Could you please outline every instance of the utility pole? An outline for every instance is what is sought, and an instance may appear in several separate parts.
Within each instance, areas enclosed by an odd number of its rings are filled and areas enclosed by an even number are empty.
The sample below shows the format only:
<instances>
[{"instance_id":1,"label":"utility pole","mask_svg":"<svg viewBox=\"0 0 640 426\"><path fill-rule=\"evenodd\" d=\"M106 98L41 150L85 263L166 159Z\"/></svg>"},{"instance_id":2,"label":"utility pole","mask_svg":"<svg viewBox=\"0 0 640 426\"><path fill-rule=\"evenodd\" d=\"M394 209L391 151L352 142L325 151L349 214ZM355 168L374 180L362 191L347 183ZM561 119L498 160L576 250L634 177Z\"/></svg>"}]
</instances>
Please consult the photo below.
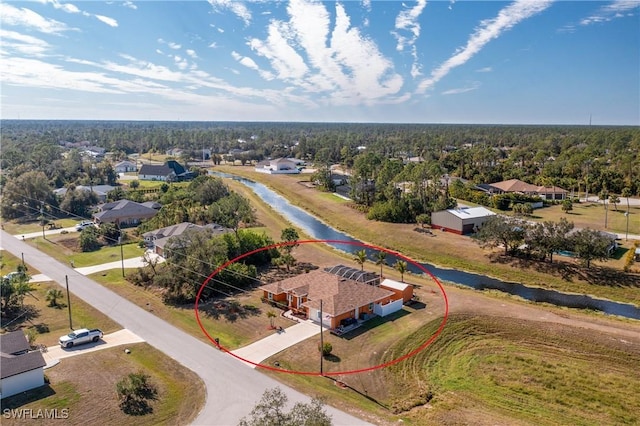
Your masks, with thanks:
<instances>
[{"instance_id":1,"label":"utility pole","mask_svg":"<svg viewBox=\"0 0 640 426\"><path fill-rule=\"evenodd\" d=\"M44 203L45 202L41 201L40 213L40 217L42 226L42 230L43 240L46 240L45 231L45 227L44 208Z\"/></svg>"},{"instance_id":2,"label":"utility pole","mask_svg":"<svg viewBox=\"0 0 640 426\"><path fill-rule=\"evenodd\" d=\"M66 285L67 299L68 301L67 306L68 304L68 309L69 319L70 329L73 330L72 321L71 306L71 302L69 288L68 275L65 275Z\"/></svg>"},{"instance_id":3,"label":"utility pole","mask_svg":"<svg viewBox=\"0 0 640 426\"><path fill-rule=\"evenodd\" d=\"M120 246L121 260L121 267L122 275L123 279L125 277L124 266L123 250L122 239L122 231L120 227L119 222L118 225L119 233L118 242Z\"/></svg>"},{"instance_id":4,"label":"utility pole","mask_svg":"<svg viewBox=\"0 0 640 426\"><path fill-rule=\"evenodd\" d=\"M321 298L320 303L320 375L323 376L323 360L324 356L323 351L324 346L323 341L323 303Z\"/></svg>"}]
</instances>

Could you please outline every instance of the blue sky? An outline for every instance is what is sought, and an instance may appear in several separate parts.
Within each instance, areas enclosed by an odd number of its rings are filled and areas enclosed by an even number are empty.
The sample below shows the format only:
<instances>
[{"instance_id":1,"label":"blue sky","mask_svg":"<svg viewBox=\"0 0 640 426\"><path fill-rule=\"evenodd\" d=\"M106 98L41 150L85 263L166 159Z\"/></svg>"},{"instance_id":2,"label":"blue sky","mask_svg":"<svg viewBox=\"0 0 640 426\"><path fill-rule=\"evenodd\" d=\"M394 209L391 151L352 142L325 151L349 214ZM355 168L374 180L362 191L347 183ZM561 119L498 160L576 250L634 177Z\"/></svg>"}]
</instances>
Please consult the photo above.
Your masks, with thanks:
<instances>
[{"instance_id":1,"label":"blue sky","mask_svg":"<svg viewBox=\"0 0 640 426\"><path fill-rule=\"evenodd\" d=\"M640 125L640 0L594 1L553 1L549 0L505 1L293 1L71 1L3 1L0 5L0 36L1 118L42 119L363 122L541 124L588 124L591 116L592 124Z\"/></svg>"}]
</instances>

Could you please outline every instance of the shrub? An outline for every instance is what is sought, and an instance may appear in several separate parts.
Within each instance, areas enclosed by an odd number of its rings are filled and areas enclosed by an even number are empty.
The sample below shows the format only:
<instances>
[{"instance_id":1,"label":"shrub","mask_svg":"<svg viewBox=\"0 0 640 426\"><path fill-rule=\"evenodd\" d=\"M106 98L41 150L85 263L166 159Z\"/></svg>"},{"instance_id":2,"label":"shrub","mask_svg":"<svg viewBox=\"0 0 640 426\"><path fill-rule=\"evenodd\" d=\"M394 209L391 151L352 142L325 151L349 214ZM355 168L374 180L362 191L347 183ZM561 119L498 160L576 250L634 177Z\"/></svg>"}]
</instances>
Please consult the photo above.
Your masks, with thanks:
<instances>
[{"instance_id":1,"label":"shrub","mask_svg":"<svg viewBox=\"0 0 640 426\"><path fill-rule=\"evenodd\" d=\"M333 348L330 342L324 342L322 345L318 344L318 350L323 354L321 355L325 357L331 354Z\"/></svg>"}]
</instances>

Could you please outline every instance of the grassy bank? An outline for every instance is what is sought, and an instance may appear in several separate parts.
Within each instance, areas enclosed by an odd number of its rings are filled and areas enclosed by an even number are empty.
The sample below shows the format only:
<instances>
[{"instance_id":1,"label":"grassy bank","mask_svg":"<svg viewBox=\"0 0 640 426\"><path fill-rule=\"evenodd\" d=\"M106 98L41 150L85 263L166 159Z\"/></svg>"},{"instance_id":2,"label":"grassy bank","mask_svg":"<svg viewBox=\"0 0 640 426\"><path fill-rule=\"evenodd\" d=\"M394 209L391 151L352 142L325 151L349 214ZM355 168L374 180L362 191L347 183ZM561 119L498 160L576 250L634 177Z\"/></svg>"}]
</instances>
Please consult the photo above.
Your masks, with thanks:
<instances>
[{"instance_id":1,"label":"grassy bank","mask_svg":"<svg viewBox=\"0 0 640 426\"><path fill-rule=\"evenodd\" d=\"M441 335L427 348L410 358L383 370L350 376L329 376L346 384L339 388L331 379L283 374L276 375L278 379L301 389L312 388L331 403L344 408L348 405L357 413L368 412L376 416L375 424L396 424L400 419L406 424L520 424L551 425L564 424L587 425L614 424L636 424L640 419L640 399L634 390L640 388L640 372L636 369L640 362L640 342L613 340L607 335L557 324L479 315L453 315ZM378 362L388 361L408 353L422 345L441 323L440 317L416 330L383 343L367 345L365 349L353 344L352 353L378 354ZM281 364L294 357L301 363L306 355L306 364L299 367L317 370L317 356L297 346L295 351L289 350L276 356ZM347 355L337 352L339 359Z\"/></svg>"},{"instance_id":2,"label":"grassy bank","mask_svg":"<svg viewBox=\"0 0 640 426\"><path fill-rule=\"evenodd\" d=\"M520 259L501 256L501 250L483 250L471 238L438 231L431 234L415 232L416 225L386 223L367 220L363 214L351 208L348 204L325 196L318 191L300 184L306 177L302 175L268 175L254 172L250 167L220 166L215 170L241 175L265 184L288 199L291 203L303 208L335 228L366 242L398 251L414 259L448 268L470 271L498 278L502 280L553 289L564 292L593 295L597 297L640 304L640 275L610 274L609 266L622 267L621 259L602 264L596 262L591 271L586 271L570 259L556 259L554 264L524 261Z\"/></svg>"}]
</instances>

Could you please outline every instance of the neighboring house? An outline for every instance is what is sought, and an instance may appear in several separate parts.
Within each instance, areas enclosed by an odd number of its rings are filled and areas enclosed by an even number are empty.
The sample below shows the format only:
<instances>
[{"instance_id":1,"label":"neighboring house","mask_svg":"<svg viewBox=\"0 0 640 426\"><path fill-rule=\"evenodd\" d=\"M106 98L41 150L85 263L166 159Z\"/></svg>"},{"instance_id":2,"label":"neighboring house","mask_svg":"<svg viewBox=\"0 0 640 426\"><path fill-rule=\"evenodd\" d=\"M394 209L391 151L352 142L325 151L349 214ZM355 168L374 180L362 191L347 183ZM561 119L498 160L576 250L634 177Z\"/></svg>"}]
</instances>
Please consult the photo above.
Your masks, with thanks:
<instances>
[{"instance_id":1,"label":"neighboring house","mask_svg":"<svg viewBox=\"0 0 640 426\"><path fill-rule=\"evenodd\" d=\"M546 200L562 200L566 199L568 195L568 191L562 188L554 186L549 187L534 185L515 179L511 179L506 181L498 182L487 185L477 185L480 187L489 192L494 194L509 193L519 193L532 196L537 196Z\"/></svg>"},{"instance_id":2,"label":"neighboring house","mask_svg":"<svg viewBox=\"0 0 640 426\"><path fill-rule=\"evenodd\" d=\"M166 163L161 165L143 164L140 169L138 173L138 178L141 180L164 181L172 181L176 180L176 174Z\"/></svg>"},{"instance_id":3,"label":"neighboring house","mask_svg":"<svg viewBox=\"0 0 640 426\"><path fill-rule=\"evenodd\" d=\"M152 218L158 213L157 209L152 208L147 205L124 199L116 202L107 203L100 206L101 211L93 215L94 220L97 224L104 223L114 223L120 226L136 226L144 220Z\"/></svg>"},{"instance_id":4,"label":"neighboring house","mask_svg":"<svg viewBox=\"0 0 640 426\"><path fill-rule=\"evenodd\" d=\"M154 251L157 255L164 256L165 246L170 239L170 238L178 236L189 230L203 231L208 229L212 231L214 236L233 231L216 224L210 224L203 226L198 225L188 222L181 223L156 230L147 232L143 234L144 241L147 248Z\"/></svg>"},{"instance_id":5,"label":"neighboring house","mask_svg":"<svg viewBox=\"0 0 640 426\"><path fill-rule=\"evenodd\" d=\"M81 154L97 159L103 158L105 155L106 149L102 147L90 146L85 148L85 149L81 151Z\"/></svg>"},{"instance_id":6,"label":"neighboring house","mask_svg":"<svg viewBox=\"0 0 640 426\"><path fill-rule=\"evenodd\" d=\"M300 173L297 160L295 160L284 158L279 158L277 159L264 161L257 164L255 170L262 173L275 174L296 174Z\"/></svg>"},{"instance_id":7,"label":"neighboring house","mask_svg":"<svg viewBox=\"0 0 640 426\"><path fill-rule=\"evenodd\" d=\"M431 214L431 224L432 228L445 230L462 235L476 232L484 223L488 218L496 214L484 207L468 207L466 208L461 208L438 211Z\"/></svg>"},{"instance_id":8,"label":"neighboring house","mask_svg":"<svg viewBox=\"0 0 640 426\"><path fill-rule=\"evenodd\" d=\"M30 346L28 341L22 330L0 334L0 397L3 398L18 394L44 385L44 377L43 368L46 364L40 351L30 351Z\"/></svg>"},{"instance_id":9,"label":"neighboring house","mask_svg":"<svg viewBox=\"0 0 640 426\"><path fill-rule=\"evenodd\" d=\"M316 270L308 273L302 274L277 282L261 286L265 300L283 305L288 309L303 315L316 322L320 322L321 318L324 325L331 329L337 329L343 321L350 319L361 320L366 320L375 315L384 316L402 309L404 298L394 291L381 285L371 285L349 279L327 271L333 268L327 270Z\"/></svg>"},{"instance_id":10,"label":"neighboring house","mask_svg":"<svg viewBox=\"0 0 640 426\"><path fill-rule=\"evenodd\" d=\"M76 190L90 191L94 193L97 197L99 202L105 202L107 198L107 194L115 189L115 187L108 185L97 185L89 186L80 185L76 186ZM56 196L63 197L67 194L68 188L58 188L53 191Z\"/></svg>"},{"instance_id":11,"label":"neighboring house","mask_svg":"<svg viewBox=\"0 0 640 426\"><path fill-rule=\"evenodd\" d=\"M137 171L137 167L136 163L127 160L117 163L114 167L114 169L116 173L122 173L133 172Z\"/></svg>"},{"instance_id":12,"label":"neighboring house","mask_svg":"<svg viewBox=\"0 0 640 426\"><path fill-rule=\"evenodd\" d=\"M635 261L640 261L640 247L636 248L635 249Z\"/></svg>"},{"instance_id":13,"label":"neighboring house","mask_svg":"<svg viewBox=\"0 0 640 426\"><path fill-rule=\"evenodd\" d=\"M193 179L195 177L193 173L187 170L175 160L170 160L161 165L154 165L146 164L142 165L138 174L139 179L144 180L175 181L181 181Z\"/></svg>"}]
</instances>

